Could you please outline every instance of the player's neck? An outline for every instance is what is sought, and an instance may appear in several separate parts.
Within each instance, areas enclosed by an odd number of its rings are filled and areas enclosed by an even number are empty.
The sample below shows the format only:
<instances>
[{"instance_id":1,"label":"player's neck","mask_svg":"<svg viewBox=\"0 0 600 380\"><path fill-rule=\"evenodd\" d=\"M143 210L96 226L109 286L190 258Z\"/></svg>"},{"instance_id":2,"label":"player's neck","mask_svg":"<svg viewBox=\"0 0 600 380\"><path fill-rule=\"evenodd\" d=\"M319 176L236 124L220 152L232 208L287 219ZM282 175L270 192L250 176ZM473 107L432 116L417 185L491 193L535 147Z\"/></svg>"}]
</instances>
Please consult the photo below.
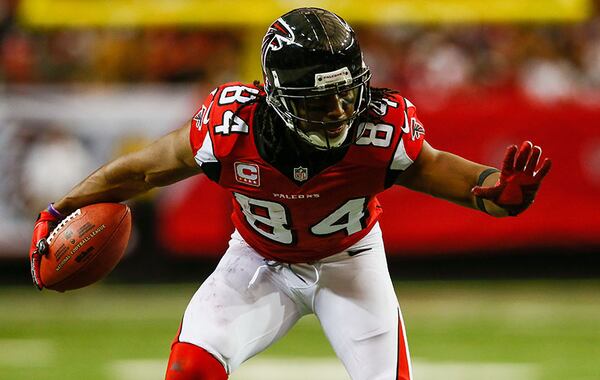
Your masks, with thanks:
<instances>
[{"instance_id":1,"label":"player's neck","mask_svg":"<svg viewBox=\"0 0 600 380\"><path fill-rule=\"evenodd\" d=\"M328 150L318 150L311 146L283 124L283 121L276 115L264 108L257 116L255 126L255 140L258 151L262 158L287 177L295 181L299 186L306 181L297 181L294 177L295 170L299 168L304 168L307 172L307 179L316 175L326 168L339 162L345 155L348 148Z\"/></svg>"}]
</instances>

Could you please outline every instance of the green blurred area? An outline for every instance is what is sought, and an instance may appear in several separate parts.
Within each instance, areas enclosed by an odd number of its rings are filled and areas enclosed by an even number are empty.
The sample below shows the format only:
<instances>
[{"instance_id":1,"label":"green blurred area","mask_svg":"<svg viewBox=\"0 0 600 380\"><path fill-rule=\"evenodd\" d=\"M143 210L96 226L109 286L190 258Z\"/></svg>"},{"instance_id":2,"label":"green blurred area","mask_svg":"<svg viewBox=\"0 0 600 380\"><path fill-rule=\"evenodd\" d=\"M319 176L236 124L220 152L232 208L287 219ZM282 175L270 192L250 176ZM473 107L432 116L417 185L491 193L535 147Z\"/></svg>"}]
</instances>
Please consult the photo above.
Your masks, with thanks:
<instances>
[{"instance_id":1,"label":"green blurred area","mask_svg":"<svg viewBox=\"0 0 600 380\"><path fill-rule=\"evenodd\" d=\"M407 328L413 360L446 363L462 362L519 363L534 365L539 373L539 380L583 380L600 378L600 280L531 281L502 281L400 282L396 284ZM198 284L174 285L99 285L69 293L37 292L32 289L4 287L0 291L0 351L0 378L16 380L88 379L92 380L111 379L110 364L123 360L139 360L148 359L167 362L170 342L175 334L185 307ZM286 336L258 358L330 357L334 355L314 317L306 317Z\"/></svg>"}]
</instances>

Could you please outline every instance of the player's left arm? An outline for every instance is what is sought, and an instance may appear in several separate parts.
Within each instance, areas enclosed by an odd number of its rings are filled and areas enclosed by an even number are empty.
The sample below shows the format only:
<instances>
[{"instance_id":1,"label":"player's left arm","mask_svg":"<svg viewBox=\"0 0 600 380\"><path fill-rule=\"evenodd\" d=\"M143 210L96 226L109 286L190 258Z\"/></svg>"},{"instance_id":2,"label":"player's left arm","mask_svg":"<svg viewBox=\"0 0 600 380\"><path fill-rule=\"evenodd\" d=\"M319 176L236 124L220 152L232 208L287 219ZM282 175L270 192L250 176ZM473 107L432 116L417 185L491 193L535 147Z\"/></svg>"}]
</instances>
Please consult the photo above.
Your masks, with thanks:
<instances>
[{"instance_id":1,"label":"player's left arm","mask_svg":"<svg viewBox=\"0 0 600 380\"><path fill-rule=\"evenodd\" d=\"M527 141L518 148L514 145L507 148L506 154L500 170L479 164L450 153L435 149L425 141L419 155L411 166L397 178L396 184L459 204L463 206L481 210L497 217L518 215L531 205L542 180L551 168L551 161L547 158L540 164L541 148Z\"/></svg>"}]
</instances>

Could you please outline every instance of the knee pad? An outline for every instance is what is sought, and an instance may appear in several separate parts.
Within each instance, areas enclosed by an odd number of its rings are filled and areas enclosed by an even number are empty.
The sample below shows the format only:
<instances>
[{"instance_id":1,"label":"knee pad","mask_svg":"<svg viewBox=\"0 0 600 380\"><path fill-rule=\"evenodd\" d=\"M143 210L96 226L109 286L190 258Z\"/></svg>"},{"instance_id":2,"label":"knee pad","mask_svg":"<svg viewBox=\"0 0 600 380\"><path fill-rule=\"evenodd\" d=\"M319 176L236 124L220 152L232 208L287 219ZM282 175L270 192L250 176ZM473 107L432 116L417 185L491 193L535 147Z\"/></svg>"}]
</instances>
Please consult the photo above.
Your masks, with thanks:
<instances>
[{"instance_id":1,"label":"knee pad","mask_svg":"<svg viewBox=\"0 0 600 380\"><path fill-rule=\"evenodd\" d=\"M212 355L202 348L189 343L177 342L172 345L165 380L227 380L228 376L222 364Z\"/></svg>"}]
</instances>

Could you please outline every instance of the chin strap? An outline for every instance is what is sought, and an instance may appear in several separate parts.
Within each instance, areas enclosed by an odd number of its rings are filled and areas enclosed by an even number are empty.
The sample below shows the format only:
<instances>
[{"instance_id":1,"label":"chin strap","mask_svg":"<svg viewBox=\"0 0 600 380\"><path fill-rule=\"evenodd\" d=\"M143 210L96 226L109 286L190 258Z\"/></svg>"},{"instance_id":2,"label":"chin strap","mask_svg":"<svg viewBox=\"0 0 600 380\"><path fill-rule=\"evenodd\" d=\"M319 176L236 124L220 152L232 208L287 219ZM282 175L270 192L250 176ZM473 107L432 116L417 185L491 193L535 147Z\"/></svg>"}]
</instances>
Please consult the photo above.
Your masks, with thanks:
<instances>
[{"instance_id":1,"label":"chin strap","mask_svg":"<svg viewBox=\"0 0 600 380\"><path fill-rule=\"evenodd\" d=\"M319 147L327 149L330 148L336 148L342 145L347 138L350 127L347 127L342 134L334 139L330 139L322 133L316 132L311 132L305 133L310 143Z\"/></svg>"}]
</instances>

